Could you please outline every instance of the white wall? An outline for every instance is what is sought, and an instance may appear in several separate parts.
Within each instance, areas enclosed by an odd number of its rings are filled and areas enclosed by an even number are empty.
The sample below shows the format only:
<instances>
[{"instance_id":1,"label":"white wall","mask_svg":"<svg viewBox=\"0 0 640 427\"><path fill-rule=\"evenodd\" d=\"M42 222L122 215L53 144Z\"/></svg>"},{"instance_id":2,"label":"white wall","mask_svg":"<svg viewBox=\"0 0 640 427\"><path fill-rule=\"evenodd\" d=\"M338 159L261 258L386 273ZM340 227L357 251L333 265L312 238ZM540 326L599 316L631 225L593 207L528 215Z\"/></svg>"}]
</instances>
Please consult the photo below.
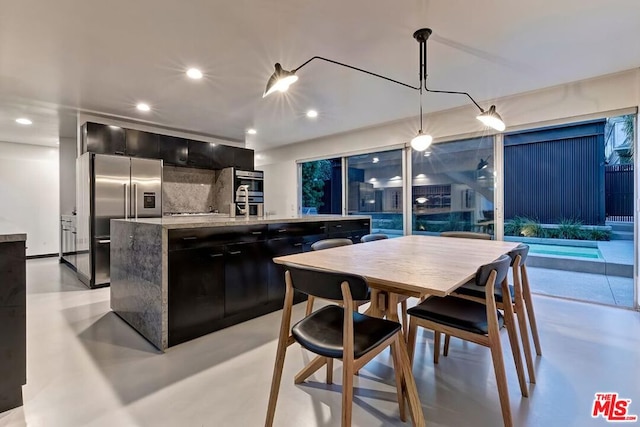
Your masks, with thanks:
<instances>
[{"instance_id":1,"label":"white wall","mask_svg":"<svg viewBox=\"0 0 640 427\"><path fill-rule=\"evenodd\" d=\"M76 208L76 190L75 186L76 178L76 138L59 138L59 171L60 203L60 214L71 214Z\"/></svg>"},{"instance_id":2,"label":"white wall","mask_svg":"<svg viewBox=\"0 0 640 427\"><path fill-rule=\"evenodd\" d=\"M486 107L494 103L508 126L507 131L523 128L551 124L555 121L571 118L584 118L614 110L637 107L640 103L640 70L634 69L619 73L567 84L480 103ZM265 170L265 209L278 214L289 214L291 203L297 203L297 170L295 162L299 160L336 157L355 152L374 151L400 146L407 143L416 133L418 117L305 142L256 153L256 168ZM425 130L433 135L435 142L451 139L456 136L478 136L482 131L475 117L479 111L472 104L459 108L425 115Z\"/></svg>"},{"instance_id":3,"label":"white wall","mask_svg":"<svg viewBox=\"0 0 640 427\"><path fill-rule=\"evenodd\" d=\"M59 253L59 153L57 148L4 142L0 142L0 219L14 224L27 232L27 255L37 255Z\"/></svg>"}]
</instances>

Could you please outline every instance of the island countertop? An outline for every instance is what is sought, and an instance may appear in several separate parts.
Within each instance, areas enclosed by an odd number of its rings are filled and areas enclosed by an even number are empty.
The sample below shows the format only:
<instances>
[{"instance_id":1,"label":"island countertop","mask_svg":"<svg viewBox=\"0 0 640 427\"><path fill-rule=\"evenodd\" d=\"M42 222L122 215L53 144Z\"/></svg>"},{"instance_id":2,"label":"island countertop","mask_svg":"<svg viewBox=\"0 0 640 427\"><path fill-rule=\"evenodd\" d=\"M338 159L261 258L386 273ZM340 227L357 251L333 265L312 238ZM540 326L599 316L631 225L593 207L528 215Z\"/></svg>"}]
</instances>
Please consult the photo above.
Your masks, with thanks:
<instances>
[{"instance_id":1,"label":"island countertop","mask_svg":"<svg viewBox=\"0 0 640 427\"><path fill-rule=\"evenodd\" d=\"M159 218L117 219L111 221L136 224L155 225L160 226L164 229L183 229L207 227L218 227L240 225L262 225L278 223L308 222L323 221L335 221L365 219L371 218L365 215L320 215L298 216L291 217L283 216L253 217L245 218L244 216L230 217L226 215L205 215L203 216L167 216Z\"/></svg>"},{"instance_id":2,"label":"island countertop","mask_svg":"<svg viewBox=\"0 0 640 427\"><path fill-rule=\"evenodd\" d=\"M13 224L5 221L0 221L0 243L5 242L11 242L26 241L26 232Z\"/></svg>"}]
</instances>

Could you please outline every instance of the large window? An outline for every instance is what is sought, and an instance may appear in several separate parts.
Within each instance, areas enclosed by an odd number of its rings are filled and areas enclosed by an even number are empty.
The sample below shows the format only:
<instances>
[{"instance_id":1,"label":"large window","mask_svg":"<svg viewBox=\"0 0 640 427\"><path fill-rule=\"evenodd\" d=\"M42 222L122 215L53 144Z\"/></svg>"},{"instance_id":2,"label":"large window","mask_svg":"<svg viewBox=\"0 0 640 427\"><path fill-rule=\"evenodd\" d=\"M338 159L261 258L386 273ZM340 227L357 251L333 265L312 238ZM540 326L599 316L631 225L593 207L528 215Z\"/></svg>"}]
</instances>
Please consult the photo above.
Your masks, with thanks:
<instances>
[{"instance_id":1,"label":"large window","mask_svg":"<svg viewBox=\"0 0 640 427\"><path fill-rule=\"evenodd\" d=\"M429 234L436 235L443 231L473 231L494 234L494 194L493 137L484 137L444 143L433 144L426 152L412 152L412 224L414 234Z\"/></svg>"},{"instance_id":2,"label":"large window","mask_svg":"<svg viewBox=\"0 0 640 427\"><path fill-rule=\"evenodd\" d=\"M372 215L372 233L385 233L391 237L403 235L403 192L402 149L347 157L347 211L349 215L358 214Z\"/></svg>"},{"instance_id":3,"label":"large window","mask_svg":"<svg viewBox=\"0 0 640 427\"><path fill-rule=\"evenodd\" d=\"M342 177L341 158L330 159L307 162L301 164L301 178L302 202L301 211L303 215L328 214L342 214Z\"/></svg>"}]
</instances>

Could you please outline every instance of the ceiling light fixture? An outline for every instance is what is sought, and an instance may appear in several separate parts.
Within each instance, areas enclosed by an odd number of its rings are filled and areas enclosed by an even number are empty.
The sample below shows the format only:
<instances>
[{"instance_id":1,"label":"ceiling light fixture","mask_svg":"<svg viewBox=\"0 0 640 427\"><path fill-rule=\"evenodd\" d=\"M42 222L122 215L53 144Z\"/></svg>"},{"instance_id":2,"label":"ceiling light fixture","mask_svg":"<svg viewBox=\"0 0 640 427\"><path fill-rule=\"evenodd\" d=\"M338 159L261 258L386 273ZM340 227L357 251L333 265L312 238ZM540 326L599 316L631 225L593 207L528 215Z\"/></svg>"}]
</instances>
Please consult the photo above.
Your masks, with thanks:
<instances>
[{"instance_id":1,"label":"ceiling light fixture","mask_svg":"<svg viewBox=\"0 0 640 427\"><path fill-rule=\"evenodd\" d=\"M479 171L484 169L488 167L488 161L484 159L481 158L479 163L478 164L476 169Z\"/></svg>"},{"instance_id":2,"label":"ceiling light fixture","mask_svg":"<svg viewBox=\"0 0 640 427\"><path fill-rule=\"evenodd\" d=\"M482 123L501 132L505 129L505 124L493 105L486 111L473 99L469 93L460 91L454 91L432 90L427 87L427 41L433 31L428 28L424 28L416 31L413 36L419 44L420 65L419 70L419 85L415 86L404 83L379 74L326 58L318 56L314 56L296 68L290 71L284 70L279 62L275 64L275 70L269 79L263 95L263 98L276 91L284 92L288 90L289 86L298 80L296 72L313 60L318 59L368 74L416 90L420 91L420 128L417 134L411 141L412 148L418 151L423 151L431 145L433 138L423 130L422 98L423 90L427 92L466 95L481 112L477 117Z\"/></svg>"},{"instance_id":3,"label":"ceiling light fixture","mask_svg":"<svg viewBox=\"0 0 640 427\"><path fill-rule=\"evenodd\" d=\"M315 110L309 110L308 112L307 110L306 116L309 118L316 118L318 116L318 112Z\"/></svg>"},{"instance_id":4,"label":"ceiling light fixture","mask_svg":"<svg viewBox=\"0 0 640 427\"><path fill-rule=\"evenodd\" d=\"M252 135L256 135L257 133L256 129L251 128L247 130L247 134Z\"/></svg>"},{"instance_id":5,"label":"ceiling light fixture","mask_svg":"<svg viewBox=\"0 0 640 427\"><path fill-rule=\"evenodd\" d=\"M187 76L192 79L197 80L201 79L203 77L203 73L198 69L196 68L189 68L186 72Z\"/></svg>"},{"instance_id":6,"label":"ceiling light fixture","mask_svg":"<svg viewBox=\"0 0 640 427\"><path fill-rule=\"evenodd\" d=\"M149 105L145 103L138 103L136 107L139 111L142 111L147 112L151 109Z\"/></svg>"},{"instance_id":7,"label":"ceiling light fixture","mask_svg":"<svg viewBox=\"0 0 640 427\"><path fill-rule=\"evenodd\" d=\"M25 125L31 125L32 123L33 122L29 119L25 118L19 118L15 120L18 124Z\"/></svg>"},{"instance_id":8,"label":"ceiling light fixture","mask_svg":"<svg viewBox=\"0 0 640 427\"><path fill-rule=\"evenodd\" d=\"M374 164L379 162L379 158L377 157L373 157L372 162L373 164L374 162Z\"/></svg>"}]
</instances>

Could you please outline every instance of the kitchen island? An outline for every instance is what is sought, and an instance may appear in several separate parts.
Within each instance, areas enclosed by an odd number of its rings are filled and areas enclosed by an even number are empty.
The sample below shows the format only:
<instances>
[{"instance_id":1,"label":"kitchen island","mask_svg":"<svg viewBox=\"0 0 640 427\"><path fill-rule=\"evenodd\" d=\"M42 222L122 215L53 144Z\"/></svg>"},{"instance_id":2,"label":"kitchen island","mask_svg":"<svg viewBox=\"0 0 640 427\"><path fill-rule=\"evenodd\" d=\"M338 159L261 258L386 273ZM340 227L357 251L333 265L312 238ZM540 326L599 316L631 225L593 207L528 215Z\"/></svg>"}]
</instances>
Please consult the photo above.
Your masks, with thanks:
<instances>
[{"instance_id":1,"label":"kitchen island","mask_svg":"<svg viewBox=\"0 0 640 427\"><path fill-rule=\"evenodd\" d=\"M23 405L22 385L26 383L26 239L26 233L12 224L0 221L0 379L0 413L7 410Z\"/></svg>"},{"instance_id":2,"label":"kitchen island","mask_svg":"<svg viewBox=\"0 0 640 427\"><path fill-rule=\"evenodd\" d=\"M282 308L285 289L283 267L272 263L273 257L308 251L312 243L321 239L343 237L359 242L361 236L370 232L370 217L337 215L255 218L217 216L173 217L111 220L110 276L111 309L160 350L229 326Z\"/></svg>"}]
</instances>

